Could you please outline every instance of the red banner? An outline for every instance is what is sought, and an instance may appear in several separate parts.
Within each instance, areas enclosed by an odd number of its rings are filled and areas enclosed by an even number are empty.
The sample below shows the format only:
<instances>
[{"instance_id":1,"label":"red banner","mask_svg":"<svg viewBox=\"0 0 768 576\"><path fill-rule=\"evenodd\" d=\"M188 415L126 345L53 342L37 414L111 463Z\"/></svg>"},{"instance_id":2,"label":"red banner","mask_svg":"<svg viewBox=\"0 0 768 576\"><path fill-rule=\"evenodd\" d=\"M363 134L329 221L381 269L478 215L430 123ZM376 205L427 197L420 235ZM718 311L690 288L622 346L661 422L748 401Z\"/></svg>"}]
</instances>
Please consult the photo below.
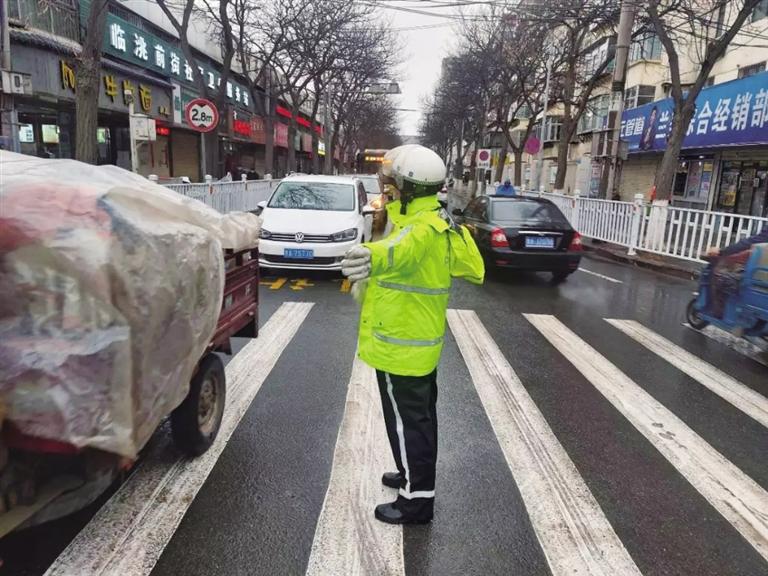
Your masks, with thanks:
<instances>
[{"instance_id":1,"label":"red banner","mask_svg":"<svg viewBox=\"0 0 768 576\"><path fill-rule=\"evenodd\" d=\"M279 147L288 148L288 126L280 122L276 122L274 128L274 145Z\"/></svg>"}]
</instances>

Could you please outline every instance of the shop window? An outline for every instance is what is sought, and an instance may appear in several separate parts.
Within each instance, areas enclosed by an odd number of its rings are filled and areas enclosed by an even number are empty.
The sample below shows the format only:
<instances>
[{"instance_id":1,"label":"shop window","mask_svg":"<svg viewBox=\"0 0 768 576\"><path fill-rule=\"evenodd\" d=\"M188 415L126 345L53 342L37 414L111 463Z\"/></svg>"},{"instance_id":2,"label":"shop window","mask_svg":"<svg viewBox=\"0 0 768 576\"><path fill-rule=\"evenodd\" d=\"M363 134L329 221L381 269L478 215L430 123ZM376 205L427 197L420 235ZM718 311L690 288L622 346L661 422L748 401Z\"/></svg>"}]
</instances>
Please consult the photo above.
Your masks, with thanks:
<instances>
[{"instance_id":1,"label":"shop window","mask_svg":"<svg viewBox=\"0 0 768 576\"><path fill-rule=\"evenodd\" d=\"M59 144L59 130L58 126L50 124L43 124L41 127L42 139L43 144Z\"/></svg>"},{"instance_id":2,"label":"shop window","mask_svg":"<svg viewBox=\"0 0 768 576\"><path fill-rule=\"evenodd\" d=\"M751 23L762 19L768 16L768 0L762 0L755 8L751 16Z\"/></svg>"},{"instance_id":3,"label":"shop window","mask_svg":"<svg viewBox=\"0 0 768 576\"><path fill-rule=\"evenodd\" d=\"M19 134L20 150L22 154L32 155L36 155L37 151L34 127L32 124L20 124L18 134Z\"/></svg>"},{"instance_id":4,"label":"shop window","mask_svg":"<svg viewBox=\"0 0 768 576\"><path fill-rule=\"evenodd\" d=\"M639 85L628 88L625 92L624 107L627 109L633 108L653 102L655 99L655 94L656 90L655 86L647 85Z\"/></svg>"},{"instance_id":5,"label":"shop window","mask_svg":"<svg viewBox=\"0 0 768 576\"><path fill-rule=\"evenodd\" d=\"M630 48L629 61L631 63L646 60L661 60L662 50L662 44L656 35L652 33L647 33L634 40Z\"/></svg>"},{"instance_id":6,"label":"shop window","mask_svg":"<svg viewBox=\"0 0 768 576\"><path fill-rule=\"evenodd\" d=\"M108 164L112 163L111 142L111 137L109 128L101 127L97 129L98 164Z\"/></svg>"},{"instance_id":7,"label":"shop window","mask_svg":"<svg viewBox=\"0 0 768 576\"><path fill-rule=\"evenodd\" d=\"M756 64L739 68L738 77L740 79L748 77L764 72L766 68L766 62L763 62Z\"/></svg>"}]
</instances>

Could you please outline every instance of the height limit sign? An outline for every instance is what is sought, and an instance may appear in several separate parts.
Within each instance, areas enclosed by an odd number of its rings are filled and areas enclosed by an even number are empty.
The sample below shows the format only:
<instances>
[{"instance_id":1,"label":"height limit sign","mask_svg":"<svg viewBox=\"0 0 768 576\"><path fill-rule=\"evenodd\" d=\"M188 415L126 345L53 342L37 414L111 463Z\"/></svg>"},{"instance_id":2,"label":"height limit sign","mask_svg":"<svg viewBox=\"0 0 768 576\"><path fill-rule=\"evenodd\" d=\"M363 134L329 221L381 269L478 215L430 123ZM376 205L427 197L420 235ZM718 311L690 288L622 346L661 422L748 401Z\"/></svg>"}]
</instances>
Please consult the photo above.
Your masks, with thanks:
<instances>
[{"instance_id":1,"label":"height limit sign","mask_svg":"<svg viewBox=\"0 0 768 576\"><path fill-rule=\"evenodd\" d=\"M209 132L215 129L219 122L219 113L214 103L205 99L198 98L192 100L186 105L185 112L186 121L191 128L200 132Z\"/></svg>"}]
</instances>

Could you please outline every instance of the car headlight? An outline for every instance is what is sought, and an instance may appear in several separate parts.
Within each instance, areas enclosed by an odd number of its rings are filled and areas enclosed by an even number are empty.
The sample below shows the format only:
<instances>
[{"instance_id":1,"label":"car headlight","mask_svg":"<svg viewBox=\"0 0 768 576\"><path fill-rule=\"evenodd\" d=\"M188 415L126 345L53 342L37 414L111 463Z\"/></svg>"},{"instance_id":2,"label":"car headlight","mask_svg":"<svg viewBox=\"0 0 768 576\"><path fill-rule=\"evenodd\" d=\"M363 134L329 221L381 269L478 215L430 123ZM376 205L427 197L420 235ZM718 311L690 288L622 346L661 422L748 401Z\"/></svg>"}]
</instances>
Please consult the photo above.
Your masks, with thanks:
<instances>
[{"instance_id":1,"label":"car headlight","mask_svg":"<svg viewBox=\"0 0 768 576\"><path fill-rule=\"evenodd\" d=\"M358 232L356 228L352 228L344 231L335 233L331 235L331 240L334 242L341 242L354 240L357 238Z\"/></svg>"},{"instance_id":2,"label":"car headlight","mask_svg":"<svg viewBox=\"0 0 768 576\"><path fill-rule=\"evenodd\" d=\"M260 238L263 239L270 239L272 235L272 233L267 230L262 228L260 231Z\"/></svg>"}]
</instances>

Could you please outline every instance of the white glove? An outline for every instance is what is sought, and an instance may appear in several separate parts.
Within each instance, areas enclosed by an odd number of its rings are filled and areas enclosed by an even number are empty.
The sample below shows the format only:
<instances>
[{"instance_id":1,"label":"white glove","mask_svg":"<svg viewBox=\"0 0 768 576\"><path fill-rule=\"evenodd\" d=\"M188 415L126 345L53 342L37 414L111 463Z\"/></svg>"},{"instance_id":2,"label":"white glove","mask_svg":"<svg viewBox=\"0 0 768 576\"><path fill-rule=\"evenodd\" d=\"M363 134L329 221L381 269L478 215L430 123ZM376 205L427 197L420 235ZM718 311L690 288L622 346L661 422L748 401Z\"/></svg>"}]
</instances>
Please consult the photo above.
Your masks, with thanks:
<instances>
[{"instance_id":1,"label":"white glove","mask_svg":"<svg viewBox=\"0 0 768 576\"><path fill-rule=\"evenodd\" d=\"M342 274L347 277L354 283L369 277L371 270L371 252L367 247L359 245L349 250L342 261L341 266Z\"/></svg>"}]
</instances>

